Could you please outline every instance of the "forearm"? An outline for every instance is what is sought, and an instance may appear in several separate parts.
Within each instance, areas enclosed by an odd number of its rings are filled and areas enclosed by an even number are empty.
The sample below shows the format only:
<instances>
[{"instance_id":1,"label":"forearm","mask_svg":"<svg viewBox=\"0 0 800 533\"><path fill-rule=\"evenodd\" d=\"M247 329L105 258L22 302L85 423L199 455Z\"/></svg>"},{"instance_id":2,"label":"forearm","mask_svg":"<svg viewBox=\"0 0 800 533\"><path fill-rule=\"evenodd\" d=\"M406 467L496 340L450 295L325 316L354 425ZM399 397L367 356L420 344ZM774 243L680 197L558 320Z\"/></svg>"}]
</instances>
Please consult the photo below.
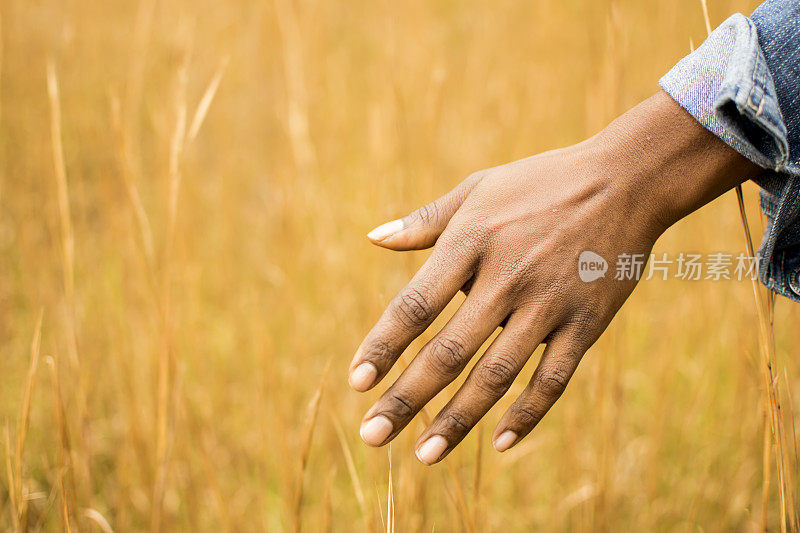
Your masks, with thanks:
<instances>
[{"instance_id":1,"label":"forearm","mask_svg":"<svg viewBox=\"0 0 800 533\"><path fill-rule=\"evenodd\" d=\"M661 91L621 116L590 141L599 155L599 166L616 169L614 179L620 182L618 190L638 206L638 210L653 218L643 220L662 231L677 221L708 203L725 192L758 174L761 169L731 148L702 126L666 93Z\"/></svg>"},{"instance_id":2,"label":"forearm","mask_svg":"<svg viewBox=\"0 0 800 533\"><path fill-rule=\"evenodd\" d=\"M760 203L765 216L765 233L758 250L760 279L768 288L800 302L800 239L795 228L800 224L800 203L796 201L800 193L800 100L797 96L800 76L800 4L795 0L767 0L750 17L734 14L721 24L701 46L677 63L659 82L660 86L700 123L728 145L764 169L753 179L762 189Z\"/></svg>"}]
</instances>

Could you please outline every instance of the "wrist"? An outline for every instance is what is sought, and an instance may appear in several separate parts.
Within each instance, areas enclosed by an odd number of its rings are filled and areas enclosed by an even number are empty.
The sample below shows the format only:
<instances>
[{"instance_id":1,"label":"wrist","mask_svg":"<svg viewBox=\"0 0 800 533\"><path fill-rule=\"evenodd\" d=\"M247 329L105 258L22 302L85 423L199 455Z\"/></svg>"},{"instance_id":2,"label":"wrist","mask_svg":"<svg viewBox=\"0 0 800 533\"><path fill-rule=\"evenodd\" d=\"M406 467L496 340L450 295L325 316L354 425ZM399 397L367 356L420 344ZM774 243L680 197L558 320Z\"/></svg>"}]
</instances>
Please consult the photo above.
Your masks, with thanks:
<instances>
[{"instance_id":1,"label":"wrist","mask_svg":"<svg viewBox=\"0 0 800 533\"><path fill-rule=\"evenodd\" d=\"M731 148L706 129L668 95L661 91L624 114L614 121L592 140L603 165L612 170L608 174L621 185L620 193L630 209L640 214L651 227L662 232L679 220L729 190L760 173L761 169Z\"/></svg>"}]
</instances>

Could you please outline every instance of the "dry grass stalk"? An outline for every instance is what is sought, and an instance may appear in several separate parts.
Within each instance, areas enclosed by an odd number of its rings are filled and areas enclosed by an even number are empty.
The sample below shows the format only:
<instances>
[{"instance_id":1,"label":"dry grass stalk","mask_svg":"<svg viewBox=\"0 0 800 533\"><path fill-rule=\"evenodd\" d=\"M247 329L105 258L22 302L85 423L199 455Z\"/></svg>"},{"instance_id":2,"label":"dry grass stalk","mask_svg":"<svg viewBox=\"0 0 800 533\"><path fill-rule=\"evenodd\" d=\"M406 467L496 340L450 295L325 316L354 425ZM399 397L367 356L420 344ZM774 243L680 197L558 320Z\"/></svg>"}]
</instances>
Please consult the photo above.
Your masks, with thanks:
<instances>
[{"instance_id":1,"label":"dry grass stalk","mask_svg":"<svg viewBox=\"0 0 800 533\"><path fill-rule=\"evenodd\" d=\"M768 531L769 502L771 477L771 458L772 454L771 447L771 441L772 437L770 429L770 425L766 394L766 390L762 385L762 432L763 436L762 445L762 495L761 518L761 531Z\"/></svg>"},{"instance_id":2,"label":"dry grass stalk","mask_svg":"<svg viewBox=\"0 0 800 533\"><path fill-rule=\"evenodd\" d=\"M177 85L175 97L175 108L176 113L175 124L170 142L168 172L167 225L165 259L165 268L169 263L170 255L173 244L177 214L178 200L182 176L180 164L186 138L187 106L186 96L188 81L188 65L191 54L187 51L177 73ZM167 278L164 283L169 283Z\"/></svg>"},{"instance_id":3,"label":"dry grass stalk","mask_svg":"<svg viewBox=\"0 0 800 533\"><path fill-rule=\"evenodd\" d=\"M392 461L391 444L387 447L388 459L388 485L387 506L387 510L386 533L394 533L395 529L395 515L394 492L393 482Z\"/></svg>"},{"instance_id":4,"label":"dry grass stalk","mask_svg":"<svg viewBox=\"0 0 800 533\"><path fill-rule=\"evenodd\" d=\"M379 505L378 504L379 516L381 522L382 528L386 528L387 524L384 518L383 510L381 506ZM381 501L380 491L376 483L375 489L378 502L380 503Z\"/></svg>"},{"instance_id":5,"label":"dry grass stalk","mask_svg":"<svg viewBox=\"0 0 800 533\"><path fill-rule=\"evenodd\" d=\"M181 161L186 145L196 137L214 97L227 63L227 59L223 61L200 102L187 136L187 101L188 69L191 56L191 47L187 44L181 64L178 69L175 98L175 124L170 141L168 171L167 223L163 258L161 296L160 308L162 316L162 346L157 363L157 417L156 475L153 493L153 507L151 519L151 530L160 531L163 500L165 489L169 446L169 428L174 425L170 413L174 414L176 398L173 375L176 364L172 336L171 290L173 265L173 250L177 220L178 202L182 177ZM140 224L143 235L148 235L149 225Z\"/></svg>"},{"instance_id":6,"label":"dry grass stalk","mask_svg":"<svg viewBox=\"0 0 800 533\"><path fill-rule=\"evenodd\" d=\"M462 488L460 480L451 462L449 461L443 461L453 485L456 497L456 502L459 513L464 522L465 527L468 531L472 532L476 530L476 526L473 520L473 514L469 510L466 497ZM429 426L432 419L428 412L427 407L423 407L419 413L419 419L423 427ZM402 354L399 360L404 370L408 365L405 356Z\"/></svg>"},{"instance_id":7,"label":"dry grass stalk","mask_svg":"<svg viewBox=\"0 0 800 533\"><path fill-rule=\"evenodd\" d=\"M63 281L67 307L66 314L68 341L68 351L73 369L77 371L79 365L75 324L74 273L74 234L69 199L68 185L62 138L62 120L58 78L52 58L48 58L46 74L48 96L51 110L50 117L51 140L54 166L56 180L59 216L61 235L63 270ZM78 399L78 416L80 420L85 420L85 401L82 395ZM79 385L79 392L83 390Z\"/></svg>"},{"instance_id":8,"label":"dry grass stalk","mask_svg":"<svg viewBox=\"0 0 800 533\"><path fill-rule=\"evenodd\" d=\"M286 87L287 109L287 127L296 167L301 177L307 177L316 165L317 157L315 148L310 135L309 118L308 90L303 65L302 35L296 10L291 0L274 0L278 23L281 35L282 51Z\"/></svg>"},{"instance_id":9,"label":"dry grass stalk","mask_svg":"<svg viewBox=\"0 0 800 533\"><path fill-rule=\"evenodd\" d=\"M20 467L25 441L29 424L30 411L40 351L41 335L41 331L43 319L43 309L39 312L30 349L30 360L21 408L17 430L16 457L18 469Z\"/></svg>"},{"instance_id":10,"label":"dry grass stalk","mask_svg":"<svg viewBox=\"0 0 800 533\"><path fill-rule=\"evenodd\" d=\"M798 456L794 404L792 398L788 375L785 367L784 370L784 380L788 409L781 409L783 424L785 427L785 419L787 416L790 422L790 427L783 431L784 439L783 445L784 453L784 466L789 475L787 482L788 505L789 517L788 515L789 529L794 532L800 531L800 519L798 516L798 491L797 479L792 477L793 473L795 477L799 467Z\"/></svg>"},{"instance_id":11,"label":"dry grass stalk","mask_svg":"<svg viewBox=\"0 0 800 533\"><path fill-rule=\"evenodd\" d=\"M214 497L214 502L218 512L222 526L220 530L228 532L233 531L225 495L219 484L218 473L212 460L213 453L218 446L212 430L204 422L194 405L190 403L187 412L188 424L194 441L200 444L200 454L201 464L207 485Z\"/></svg>"},{"instance_id":12,"label":"dry grass stalk","mask_svg":"<svg viewBox=\"0 0 800 533\"><path fill-rule=\"evenodd\" d=\"M794 493L793 471L786 464L786 447L784 422L780 404L780 392L776 376L774 375L775 361L774 327L771 318L774 312L774 296L770 293L764 294L765 289L758 282L760 274L756 263L757 276L752 280L753 293L758 314L761 361L762 388L768 415L764 417L771 422L772 435L776 443L776 464L778 468L780 506L781 504L781 529L785 532L787 519L792 526L792 530L796 531L800 525L797 521L797 502ZM737 185L736 192L747 253L751 257L755 257L755 251L745 209L742 187ZM762 519L762 526L766 531L767 525L766 515ZM769 483L769 473L764 473L764 482ZM761 494L768 501L768 488ZM765 439L764 445L770 448L770 439ZM762 501L762 509L769 505Z\"/></svg>"},{"instance_id":13,"label":"dry grass stalk","mask_svg":"<svg viewBox=\"0 0 800 533\"><path fill-rule=\"evenodd\" d=\"M37 533L41 531L48 516L49 511L54 505L56 501L58 494L58 487L57 483L53 483L51 487L46 503L44 507L45 511L40 514L39 518L36 523L32 530Z\"/></svg>"},{"instance_id":14,"label":"dry grass stalk","mask_svg":"<svg viewBox=\"0 0 800 533\"><path fill-rule=\"evenodd\" d=\"M12 518L15 531L20 531L20 526L18 514L16 510L19 508L16 492L14 488L16 484L13 471L11 454L11 442L8 421L6 420L4 431L4 442L6 451L5 456L5 462L8 486L8 495L12 508Z\"/></svg>"},{"instance_id":15,"label":"dry grass stalk","mask_svg":"<svg viewBox=\"0 0 800 533\"><path fill-rule=\"evenodd\" d=\"M453 487L455 492L458 509L467 531L472 532L476 531L476 527L473 521L473 513L470 512L464 492L457 474L451 462L449 461L443 461L446 468L451 479ZM430 423L431 419L425 407L420 410L420 419L423 425L427 427Z\"/></svg>"},{"instance_id":16,"label":"dry grass stalk","mask_svg":"<svg viewBox=\"0 0 800 533\"><path fill-rule=\"evenodd\" d=\"M322 530L328 532L333 531L333 523L332 500L331 493L332 495L332 487L336 472L336 466L332 466L326 479L323 500L323 508L324 512L323 517L323 525Z\"/></svg>"},{"instance_id":17,"label":"dry grass stalk","mask_svg":"<svg viewBox=\"0 0 800 533\"><path fill-rule=\"evenodd\" d=\"M472 503L473 515L472 519L473 523L476 527L480 524L480 491L482 475L483 441L483 424L479 423L476 432L476 453L475 466L473 478L473 486Z\"/></svg>"},{"instance_id":18,"label":"dry grass stalk","mask_svg":"<svg viewBox=\"0 0 800 533\"><path fill-rule=\"evenodd\" d=\"M62 243L63 280L68 303L73 302L74 292L74 239L68 194L67 179L62 140L61 121L61 112L58 82L57 77L52 59L48 59L46 79L51 113L51 138L56 181Z\"/></svg>"},{"instance_id":19,"label":"dry grass stalk","mask_svg":"<svg viewBox=\"0 0 800 533\"><path fill-rule=\"evenodd\" d=\"M775 352L773 318L774 312L774 297L771 292L764 293L765 289L758 282L760 274L756 263L757 276L751 280L759 324L759 345L761 356L762 395L768 414L763 418L769 419L773 437L776 443L776 465L778 469L779 487L779 498L781 510L781 530L786 532L787 520L792 530L796 531L800 526L797 515L797 501L794 492L795 483L792 469L786 463L786 438L783 418L780 405L780 392L774 372ZM742 188L739 184L736 188L736 193L746 250L749 257L755 257L755 250L747 217ZM765 456L764 463L762 498L762 529L767 530L767 514L769 494L769 459ZM706 0L700 0L706 28L708 35L712 30ZM768 456L771 438L764 436L764 454ZM764 433L769 434L765 426Z\"/></svg>"},{"instance_id":20,"label":"dry grass stalk","mask_svg":"<svg viewBox=\"0 0 800 533\"><path fill-rule=\"evenodd\" d=\"M778 469L779 487L779 498L781 509L781 530L785 531L787 518L794 522L794 504L788 510L791 516L787 516L787 506L786 501L791 490L787 476L791 475L785 464L784 431L779 397L780 392L777 386L777 379L773 374L775 356L774 331L771 319L774 300L770 294L764 295L758 280L758 264L755 264L757 275L752 281L752 288L757 310L759 329L759 349L761 356L762 397L764 405L764 429L763 454L767 455L763 462L766 469L762 474L762 529L766 530L768 526L767 514L769 497L770 467L769 457L772 439L776 441L776 465ZM742 188L737 185L736 192L738 205L747 254L751 257L755 257L755 251L746 214Z\"/></svg>"},{"instance_id":21,"label":"dry grass stalk","mask_svg":"<svg viewBox=\"0 0 800 533\"><path fill-rule=\"evenodd\" d=\"M305 420L306 420L303 439L301 444L300 457L300 462L297 474L292 513L294 527L293 528L296 533L301 532L302 520L302 507L304 491L304 480L314 432L319 411L322 396L332 359L330 357L324 369L318 386L307 407Z\"/></svg>"},{"instance_id":22,"label":"dry grass stalk","mask_svg":"<svg viewBox=\"0 0 800 533\"><path fill-rule=\"evenodd\" d=\"M161 527L161 516L165 489L169 442L168 434L171 423L169 419L173 399L171 395L175 362L172 334L171 298L172 268L172 254L177 216L178 199L181 180L181 167L180 163L185 141L187 109L186 96L188 80L188 66L190 55L187 48L177 72L177 81L175 95L175 124L169 147L167 211L167 224L163 259L161 297L162 320L161 347L157 362L156 453L156 473L153 494L151 522L151 530L159 531Z\"/></svg>"},{"instance_id":23,"label":"dry grass stalk","mask_svg":"<svg viewBox=\"0 0 800 533\"><path fill-rule=\"evenodd\" d=\"M346 438L344 431L338 418L334 413L332 416L333 424L344 455L347 468L353 487L356 498L364 520L365 530L369 530L368 521L369 513L368 515L366 500L352 454L351 450Z\"/></svg>"},{"instance_id":24,"label":"dry grass stalk","mask_svg":"<svg viewBox=\"0 0 800 533\"><path fill-rule=\"evenodd\" d=\"M798 455L795 420L794 411L794 404L791 392L787 370L784 367L784 383L785 383L789 409L789 418L792 424L792 429L791 433L792 437L792 457L795 467L795 471L797 471L797 467L800 463Z\"/></svg>"},{"instance_id":25,"label":"dry grass stalk","mask_svg":"<svg viewBox=\"0 0 800 533\"><path fill-rule=\"evenodd\" d=\"M707 34L711 34L712 30L707 4L707 0L700 0Z\"/></svg>"},{"instance_id":26,"label":"dry grass stalk","mask_svg":"<svg viewBox=\"0 0 800 533\"><path fill-rule=\"evenodd\" d=\"M70 533L71 531L70 511L68 503L68 499L62 485L61 492L61 512L63 527L65 533ZM59 486L61 483L61 479L59 479Z\"/></svg>"},{"instance_id":27,"label":"dry grass stalk","mask_svg":"<svg viewBox=\"0 0 800 533\"><path fill-rule=\"evenodd\" d=\"M60 506L62 514L62 525L65 530L70 531L72 519L72 509L69 504L71 498L77 494L73 465L71 441L67 425L65 411L61 395L57 356L45 358L50 371L54 403L54 410L58 435L58 467L56 479L57 488L60 499Z\"/></svg>"},{"instance_id":28,"label":"dry grass stalk","mask_svg":"<svg viewBox=\"0 0 800 533\"><path fill-rule=\"evenodd\" d=\"M222 78L229 62L229 56L225 56L214 75L202 97L194 115L187 134L187 144L191 144L196 137L204 121L211 104L217 91Z\"/></svg>"},{"instance_id":29,"label":"dry grass stalk","mask_svg":"<svg viewBox=\"0 0 800 533\"><path fill-rule=\"evenodd\" d=\"M58 77L52 58L48 57L46 69L46 80L50 111L51 146L56 181L63 268L63 281L66 305L65 316L66 322L67 348L74 387L76 404L74 410L79 425L83 427L87 419L85 389L80 368L75 320L74 257L74 236L62 136L62 118ZM73 456L73 449L68 438L64 438L63 443L67 444L68 461L69 467L66 472L70 491L73 496L77 497L77 485L75 475L76 463ZM67 424L62 404L61 410L62 436L67 437ZM82 464L85 484L89 484L88 462ZM88 454L84 450L80 455L88 460ZM77 445L85 447L85 442L81 441ZM61 397L59 392L59 404L61 404Z\"/></svg>"},{"instance_id":30,"label":"dry grass stalk","mask_svg":"<svg viewBox=\"0 0 800 533\"><path fill-rule=\"evenodd\" d=\"M139 232L139 240L137 241L140 245L148 267L149 281L153 283L152 277L155 266L155 249L151 226L139 194L133 179L133 166L130 153L129 138L123 125L120 102L116 94L111 94L110 101L112 124L115 134L117 149L117 162L129 202L130 202Z\"/></svg>"},{"instance_id":31,"label":"dry grass stalk","mask_svg":"<svg viewBox=\"0 0 800 533\"><path fill-rule=\"evenodd\" d=\"M98 511L94 509L84 509L83 516L90 520L104 533L113 533L113 529L105 517Z\"/></svg>"},{"instance_id":32,"label":"dry grass stalk","mask_svg":"<svg viewBox=\"0 0 800 533\"><path fill-rule=\"evenodd\" d=\"M29 425L30 411L40 350L41 330L44 310L40 310L35 328L30 350L30 361L16 431L16 440L15 459L16 472L14 478L14 484L9 486L9 491L16 503L12 509L16 523L22 531L27 529L27 499L23 493L22 480L23 476L22 463L25 442Z\"/></svg>"}]
</instances>

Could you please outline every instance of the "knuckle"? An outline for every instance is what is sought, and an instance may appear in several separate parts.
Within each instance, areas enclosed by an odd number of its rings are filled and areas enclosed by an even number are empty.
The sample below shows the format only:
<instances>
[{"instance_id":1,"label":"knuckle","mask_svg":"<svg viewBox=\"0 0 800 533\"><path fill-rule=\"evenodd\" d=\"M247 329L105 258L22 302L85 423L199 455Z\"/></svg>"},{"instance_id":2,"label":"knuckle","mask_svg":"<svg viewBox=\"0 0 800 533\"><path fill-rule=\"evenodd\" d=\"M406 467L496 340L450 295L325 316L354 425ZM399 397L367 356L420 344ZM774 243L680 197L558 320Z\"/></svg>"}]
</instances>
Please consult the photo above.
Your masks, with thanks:
<instances>
[{"instance_id":1,"label":"knuckle","mask_svg":"<svg viewBox=\"0 0 800 533\"><path fill-rule=\"evenodd\" d=\"M413 213L413 217L420 222L424 224L432 224L438 221L440 217L440 209L437 201L433 201L420 207Z\"/></svg>"},{"instance_id":2,"label":"knuckle","mask_svg":"<svg viewBox=\"0 0 800 533\"><path fill-rule=\"evenodd\" d=\"M541 415L533 407L525 405L520 405L515 410L515 418L517 423L524 428L532 428L540 421Z\"/></svg>"},{"instance_id":3,"label":"knuckle","mask_svg":"<svg viewBox=\"0 0 800 533\"><path fill-rule=\"evenodd\" d=\"M515 376L515 370L513 362L510 358L503 356L495 356L492 360L478 367L477 372L477 385L487 392L494 395L502 395L509 389Z\"/></svg>"},{"instance_id":4,"label":"knuckle","mask_svg":"<svg viewBox=\"0 0 800 533\"><path fill-rule=\"evenodd\" d=\"M429 298L427 298L422 290L412 288L405 291L398 296L395 307L397 317L406 327L416 327L429 324L433 317L433 309Z\"/></svg>"},{"instance_id":5,"label":"knuckle","mask_svg":"<svg viewBox=\"0 0 800 533\"><path fill-rule=\"evenodd\" d=\"M398 391L394 391L389 394L388 398L386 411L399 419L411 418L415 412L412 401L406 396Z\"/></svg>"},{"instance_id":6,"label":"knuckle","mask_svg":"<svg viewBox=\"0 0 800 533\"><path fill-rule=\"evenodd\" d=\"M445 425L447 426L457 433L465 433L469 431L471 427L466 416L459 412L455 411L449 411L445 417Z\"/></svg>"},{"instance_id":7,"label":"knuckle","mask_svg":"<svg viewBox=\"0 0 800 533\"><path fill-rule=\"evenodd\" d=\"M430 354L435 365L441 370L448 375L459 372L463 367L466 361L466 349L464 343L456 337L440 337L432 341Z\"/></svg>"},{"instance_id":8,"label":"knuckle","mask_svg":"<svg viewBox=\"0 0 800 533\"><path fill-rule=\"evenodd\" d=\"M568 372L562 368L556 367L543 372L537 380L536 384L546 398L551 399L555 399L561 396L566 388L569 378Z\"/></svg>"}]
</instances>

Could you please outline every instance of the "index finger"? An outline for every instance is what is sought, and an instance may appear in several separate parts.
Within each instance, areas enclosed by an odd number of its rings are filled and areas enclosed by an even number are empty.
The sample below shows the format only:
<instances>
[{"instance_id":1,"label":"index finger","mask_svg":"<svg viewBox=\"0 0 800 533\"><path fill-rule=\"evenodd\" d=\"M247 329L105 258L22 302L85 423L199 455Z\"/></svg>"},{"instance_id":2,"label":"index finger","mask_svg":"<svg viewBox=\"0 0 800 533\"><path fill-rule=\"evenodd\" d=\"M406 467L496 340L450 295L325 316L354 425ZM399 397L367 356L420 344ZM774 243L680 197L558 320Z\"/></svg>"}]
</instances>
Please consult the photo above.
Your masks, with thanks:
<instances>
[{"instance_id":1,"label":"index finger","mask_svg":"<svg viewBox=\"0 0 800 533\"><path fill-rule=\"evenodd\" d=\"M412 279L391 301L376 324L359 346L349 368L349 383L356 391L363 392L370 389L387 374L395 362L414 339L423 333L472 275L473 262L468 260L465 252L454 251L437 245L434 252Z\"/></svg>"}]
</instances>

